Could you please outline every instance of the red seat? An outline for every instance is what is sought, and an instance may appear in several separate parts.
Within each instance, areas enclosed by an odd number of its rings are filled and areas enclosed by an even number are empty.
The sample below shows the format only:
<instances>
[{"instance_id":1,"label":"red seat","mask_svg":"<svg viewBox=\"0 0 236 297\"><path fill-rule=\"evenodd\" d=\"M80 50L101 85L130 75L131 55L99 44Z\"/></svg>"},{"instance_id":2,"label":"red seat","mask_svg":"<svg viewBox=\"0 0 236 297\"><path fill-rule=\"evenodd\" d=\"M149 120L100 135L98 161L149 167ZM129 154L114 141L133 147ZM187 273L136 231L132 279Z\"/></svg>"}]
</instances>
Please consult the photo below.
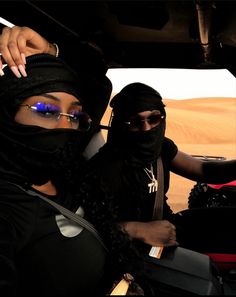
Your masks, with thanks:
<instances>
[{"instance_id":1,"label":"red seat","mask_svg":"<svg viewBox=\"0 0 236 297\"><path fill-rule=\"evenodd\" d=\"M229 271L231 269L236 269L236 254L231 254L213 253L206 253L213 261L221 272Z\"/></svg>"}]
</instances>

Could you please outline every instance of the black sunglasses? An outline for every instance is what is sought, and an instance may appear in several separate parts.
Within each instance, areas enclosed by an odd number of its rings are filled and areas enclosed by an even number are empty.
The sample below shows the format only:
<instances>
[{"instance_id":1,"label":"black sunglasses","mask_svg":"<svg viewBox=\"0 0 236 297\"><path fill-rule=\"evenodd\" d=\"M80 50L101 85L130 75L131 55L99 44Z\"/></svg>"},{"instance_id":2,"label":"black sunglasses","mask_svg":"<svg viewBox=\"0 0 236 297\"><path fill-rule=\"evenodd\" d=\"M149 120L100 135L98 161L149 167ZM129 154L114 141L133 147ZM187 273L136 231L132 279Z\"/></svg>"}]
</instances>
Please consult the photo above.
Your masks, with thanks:
<instances>
[{"instance_id":1,"label":"black sunglasses","mask_svg":"<svg viewBox=\"0 0 236 297\"><path fill-rule=\"evenodd\" d=\"M128 121L125 121L124 123L129 126L130 129L140 130L145 122L149 122L147 123L153 128L159 125L165 117L165 116L161 114L158 112L154 112L147 117L146 118L142 118L139 116L138 115L132 118Z\"/></svg>"}]
</instances>

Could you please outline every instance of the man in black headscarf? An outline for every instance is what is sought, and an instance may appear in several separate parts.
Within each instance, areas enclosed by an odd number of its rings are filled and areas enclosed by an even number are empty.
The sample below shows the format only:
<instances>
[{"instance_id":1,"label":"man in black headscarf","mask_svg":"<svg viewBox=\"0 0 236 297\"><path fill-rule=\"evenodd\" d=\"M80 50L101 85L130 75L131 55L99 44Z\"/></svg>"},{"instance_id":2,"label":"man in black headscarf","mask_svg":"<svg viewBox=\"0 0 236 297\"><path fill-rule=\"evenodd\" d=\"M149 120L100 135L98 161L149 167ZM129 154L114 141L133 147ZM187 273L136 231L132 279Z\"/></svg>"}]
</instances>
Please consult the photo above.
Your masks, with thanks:
<instances>
[{"instance_id":1,"label":"man in black headscarf","mask_svg":"<svg viewBox=\"0 0 236 297\"><path fill-rule=\"evenodd\" d=\"M113 213L117 216L117 220L126 222L131 221L148 222L152 219L153 207L155 196L155 184L153 188L147 185L156 181L157 160L160 154L163 160L165 181L165 193L167 192L169 184L169 169L170 163L177 153L177 147L173 142L165 137L165 109L160 95L157 91L146 85L139 83L135 83L127 86L113 98L110 104L113 108L113 112L111 124L108 134L107 142L100 150L98 154L94 156L90 162L92 168L97 168L98 174L101 180L101 185L109 192L114 194L113 203L115 204ZM176 244L175 231L175 227L167 221L155 223L161 225L167 233L161 232L159 240L168 245ZM164 213L166 219L172 212L164 199ZM152 127L146 129L146 125L150 125Z\"/></svg>"},{"instance_id":2,"label":"man in black headscarf","mask_svg":"<svg viewBox=\"0 0 236 297\"><path fill-rule=\"evenodd\" d=\"M131 260L132 254L127 246L131 245L132 249L148 253L152 246L175 246L179 244L201 250L209 244L209 240L205 240L209 236L209 232L202 233L198 228L198 224L192 225L185 222L185 228L183 233L180 232L181 216L175 216L168 205L166 196L169 186L170 171L192 180L205 181L211 183L221 183L235 179L236 160L207 162L195 158L180 151L172 140L165 137L166 114L161 95L154 89L142 83L132 83L123 88L118 94L114 96L110 104L113 109L111 124L108 134L107 142L90 161L90 172L94 171L96 178L92 179L90 174L89 179L94 186L88 195L89 199L85 199L87 214L97 225L101 232L106 235L108 242L112 242L112 251L118 251L116 257L133 265L137 262ZM158 220L153 217L154 203L159 181L157 177L157 161L160 156L163 166L164 192L163 209ZM200 242L188 240L191 234L195 235L201 232L197 239L202 238ZM217 236L210 240L215 243L219 241ZM222 236L226 233L221 227Z\"/></svg>"}]
</instances>

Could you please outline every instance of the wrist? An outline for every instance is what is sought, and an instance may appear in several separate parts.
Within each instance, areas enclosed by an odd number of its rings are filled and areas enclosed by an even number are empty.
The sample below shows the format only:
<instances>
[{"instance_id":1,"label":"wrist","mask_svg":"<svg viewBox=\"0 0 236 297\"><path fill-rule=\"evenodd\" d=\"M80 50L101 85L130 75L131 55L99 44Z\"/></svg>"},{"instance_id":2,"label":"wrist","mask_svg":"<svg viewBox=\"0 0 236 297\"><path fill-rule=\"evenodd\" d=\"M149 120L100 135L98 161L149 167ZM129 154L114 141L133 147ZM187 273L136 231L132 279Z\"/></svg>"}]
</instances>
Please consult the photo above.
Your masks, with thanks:
<instances>
[{"instance_id":1,"label":"wrist","mask_svg":"<svg viewBox=\"0 0 236 297\"><path fill-rule=\"evenodd\" d=\"M132 221L130 222L122 222L122 224L121 224L124 231L125 232L133 239L142 239L143 237L143 231L142 233L143 228L142 228L144 223L140 222Z\"/></svg>"}]
</instances>

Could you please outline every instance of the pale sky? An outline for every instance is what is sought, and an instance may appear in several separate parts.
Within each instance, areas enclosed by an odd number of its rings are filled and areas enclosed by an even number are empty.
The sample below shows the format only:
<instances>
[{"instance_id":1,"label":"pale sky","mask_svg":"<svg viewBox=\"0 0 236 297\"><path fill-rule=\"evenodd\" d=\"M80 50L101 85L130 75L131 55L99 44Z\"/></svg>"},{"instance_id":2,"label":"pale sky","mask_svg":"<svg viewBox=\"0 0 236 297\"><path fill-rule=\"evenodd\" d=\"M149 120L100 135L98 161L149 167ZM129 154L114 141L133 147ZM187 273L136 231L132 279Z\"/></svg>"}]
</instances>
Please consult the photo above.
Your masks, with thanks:
<instances>
[{"instance_id":1,"label":"pale sky","mask_svg":"<svg viewBox=\"0 0 236 297\"><path fill-rule=\"evenodd\" d=\"M164 99L183 99L207 97L236 97L236 79L228 70L222 69L209 69L205 70L201 69L159 69L151 68L149 69L145 68L141 69L135 68L119 68L115 69L108 69L107 75L113 83L113 92L116 93L120 91L126 85L133 82L141 82L149 85L158 91Z\"/></svg>"}]
</instances>

